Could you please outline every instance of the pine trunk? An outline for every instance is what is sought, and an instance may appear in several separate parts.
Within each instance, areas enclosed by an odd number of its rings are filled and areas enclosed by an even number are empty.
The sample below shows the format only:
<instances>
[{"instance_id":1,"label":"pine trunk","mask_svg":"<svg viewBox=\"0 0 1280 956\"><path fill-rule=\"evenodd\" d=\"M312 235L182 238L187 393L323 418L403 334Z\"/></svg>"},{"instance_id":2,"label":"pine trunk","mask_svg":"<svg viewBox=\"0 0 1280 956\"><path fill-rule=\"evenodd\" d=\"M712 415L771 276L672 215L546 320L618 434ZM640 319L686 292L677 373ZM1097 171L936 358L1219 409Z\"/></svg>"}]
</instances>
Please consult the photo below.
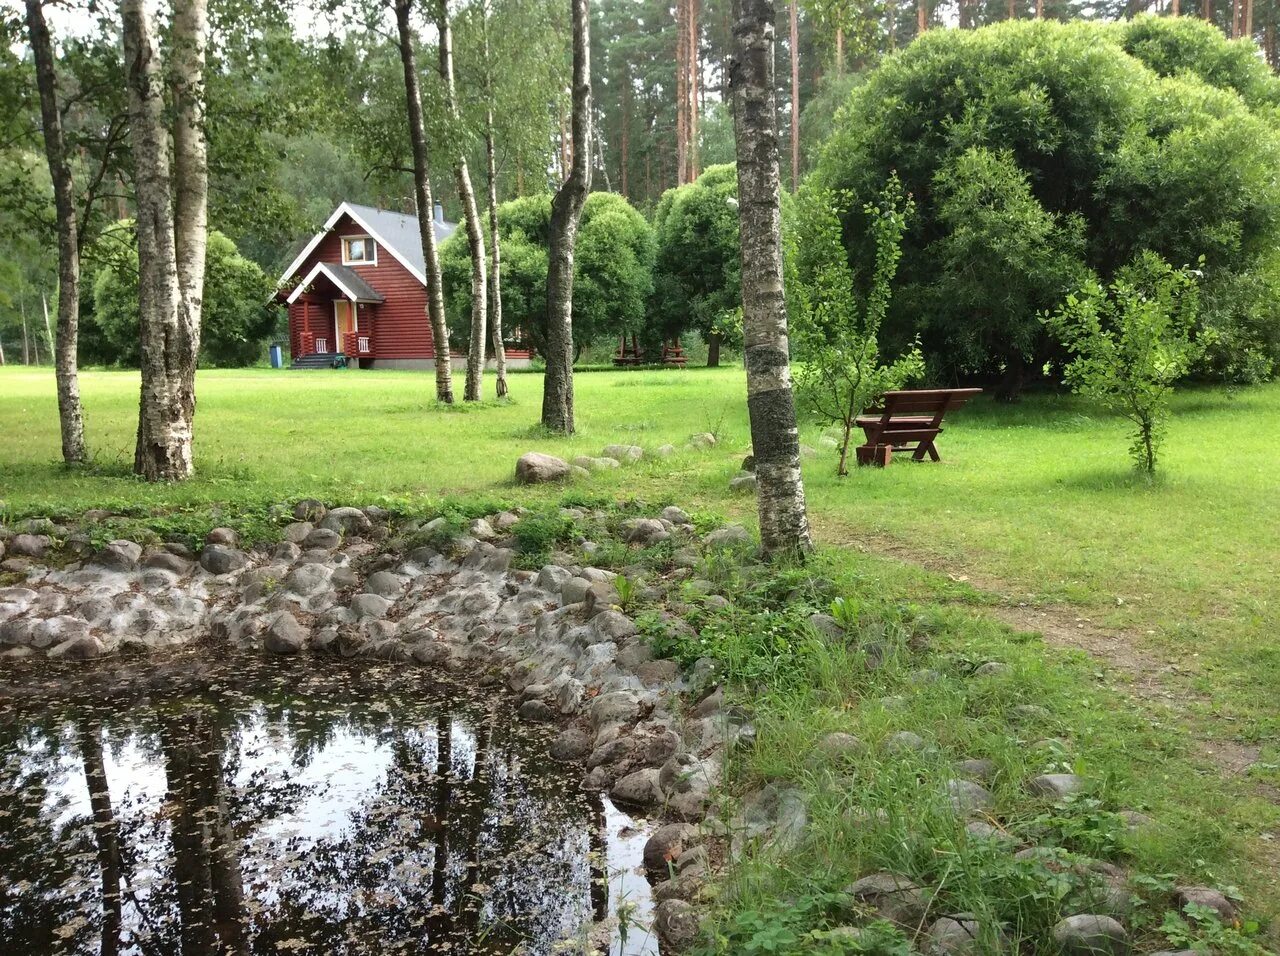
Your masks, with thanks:
<instances>
[{"instance_id":1,"label":"pine trunk","mask_svg":"<svg viewBox=\"0 0 1280 956\"><path fill-rule=\"evenodd\" d=\"M918 34L922 34L927 31L928 25L928 0L918 0L917 9L917 24Z\"/></svg>"},{"instance_id":2,"label":"pine trunk","mask_svg":"<svg viewBox=\"0 0 1280 956\"><path fill-rule=\"evenodd\" d=\"M194 376L199 339L198 314L189 312L180 280L169 140L164 124L165 105L158 51L144 0L122 0L121 8L137 213L136 222L139 263L139 310L141 366L141 394L134 472L149 481L184 480L193 474L192 442L195 405ZM179 21L192 30L203 19L202 12L175 19L175 67L178 61ZM187 207L182 225L189 230L201 212ZM190 117L189 111L178 118L180 124ZM187 165L184 172L197 173ZM188 244L183 252L193 253Z\"/></svg>"},{"instance_id":3,"label":"pine trunk","mask_svg":"<svg viewBox=\"0 0 1280 956\"><path fill-rule=\"evenodd\" d=\"M414 168L415 198L420 236L425 261L428 297L427 307L434 340L437 401L447 404L453 403L451 358L439 259L434 230L434 206L429 177L427 144L412 32L409 19L412 0L396 0L395 7L398 31L398 43L405 84L408 121Z\"/></svg>"},{"instance_id":4,"label":"pine trunk","mask_svg":"<svg viewBox=\"0 0 1280 956\"><path fill-rule=\"evenodd\" d=\"M758 483L758 500L762 546L765 554L802 553L811 549L801 472L797 421L791 382L780 229L780 193L774 74L775 20L774 0L734 0L734 55L729 77L734 113L740 219L741 271L748 407Z\"/></svg>"},{"instance_id":5,"label":"pine trunk","mask_svg":"<svg viewBox=\"0 0 1280 956\"><path fill-rule=\"evenodd\" d=\"M87 461L82 407L78 381L78 337L80 281L79 226L75 205L72 175L67 155L57 94L57 84L51 37L44 17L42 0L27 0L27 24L34 58L46 156L54 191L58 246L58 311L56 340L54 344L55 370L63 460L68 465Z\"/></svg>"},{"instance_id":6,"label":"pine trunk","mask_svg":"<svg viewBox=\"0 0 1280 956\"><path fill-rule=\"evenodd\" d=\"M483 11L482 35L485 76L486 110L485 130L486 168L490 238L489 300L491 333L495 360L496 396L501 399L508 395L509 389L506 374L506 361L503 334L502 300L500 279L501 265L496 162L495 129L493 107L493 66L490 60L489 31L489 3L485 0Z\"/></svg>"},{"instance_id":7,"label":"pine trunk","mask_svg":"<svg viewBox=\"0 0 1280 956\"><path fill-rule=\"evenodd\" d=\"M547 285L548 305L548 331L542 419L543 426L552 431L569 434L574 432L572 365L574 355L571 318L574 271L574 249L580 216L590 185L591 93L589 43L589 0L570 0L573 26L573 76L571 130L573 150L572 169L552 201Z\"/></svg>"},{"instance_id":8,"label":"pine trunk","mask_svg":"<svg viewBox=\"0 0 1280 956\"><path fill-rule=\"evenodd\" d=\"M800 155L800 80L799 57L798 6L797 0L792 0L790 7L790 22L789 47L791 74L791 115L790 119L791 143L791 171L792 191L797 192L798 186Z\"/></svg>"},{"instance_id":9,"label":"pine trunk","mask_svg":"<svg viewBox=\"0 0 1280 956\"><path fill-rule=\"evenodd\" d=\"M699 13L698 0L687 0L688 18L687 34L688 70L688 80L687 87L688 103L686 108L687 124L687 151L688 157L687 182L693 182L698 176L700 172L698 137L700 74L700 52Z\"/></svg>"},{"instance_id":10,"label":"pine trunk","mask_svg":"<svg viewBox=\"0 0 1280 956\"><path fill-rule=\"evenodd\" d=\"M677 45L675 61L676 107L676 185L683 185L686 181L686 172L688 164L688 78L687 67L688 31L687 8L689 0L676 0L677 32Z\"/></svg>"},{"instance_id":11,"label":"pine trunk","mask_svg":"<svg viewBox=\"0 0 1280 956\"><path fill-rule=\"evenodd\" d=\"M483 375L486 357L488 284L484 232L465 154L465 138L462 133L453 64L451 25L448 10L448 0L438 0L437 24L439 35L440 70L444 85L446 108L457 147L454 163L455 182L463 206L465 225L471 252L472 292L471 323L463 401L480 401L483 396Z\"/></svg>"}]
</instances>

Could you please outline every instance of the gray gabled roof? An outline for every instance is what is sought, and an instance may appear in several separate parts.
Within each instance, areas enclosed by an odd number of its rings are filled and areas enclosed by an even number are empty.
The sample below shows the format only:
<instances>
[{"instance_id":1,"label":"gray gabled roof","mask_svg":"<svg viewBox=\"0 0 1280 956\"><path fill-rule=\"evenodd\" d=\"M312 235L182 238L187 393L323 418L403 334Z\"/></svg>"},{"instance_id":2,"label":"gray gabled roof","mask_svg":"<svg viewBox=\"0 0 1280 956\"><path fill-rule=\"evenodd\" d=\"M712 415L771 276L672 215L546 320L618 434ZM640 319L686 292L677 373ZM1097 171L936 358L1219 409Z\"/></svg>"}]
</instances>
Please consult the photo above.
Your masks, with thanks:
<instances>
[{"instance_id":1,"label":"gray gabled roof","mask_svg":"<svg viewBox=\"0 0 1280 956\"><path fill-rule=\"evenodd\" d=\"M425 259L421 242L417 216L351 203L347 205L387 245L413 264L419 272L425 273ZM433 220L436 243L440 244L450 237L457 228L455 223Z\"/></svg>"},{"instance_id":2,"label":"gray gabled roof","mask_svg":"<svg viewBox=\"0 0 1280 956\"><path fill-rule=\"evenodd\" d=\"M330 263L324 263L325 270L339 282L340 286L349 291L358 302L380 303L384 301L384 297L374 289L353 269L349 267Z\"/></svg>"},{"instance_id":3,"label":"gray gabled roof","mask_svg":"<svg viewBox=\"0 0 1280 956\"><path fill-rule=\"evenodd\" d=\"M283 286L291 279L326 235L330 233L344 214L350 216L355 222L370 233L372 237L425 285L425 258L421 245L417 215L404 214L373 207L343 202L326 221L323 229L312 238L282 275L279 285ZM447 222L442 219L433 219L436 242L441 243L456 231L456 224Z\"/></svg>"}]
</instances>

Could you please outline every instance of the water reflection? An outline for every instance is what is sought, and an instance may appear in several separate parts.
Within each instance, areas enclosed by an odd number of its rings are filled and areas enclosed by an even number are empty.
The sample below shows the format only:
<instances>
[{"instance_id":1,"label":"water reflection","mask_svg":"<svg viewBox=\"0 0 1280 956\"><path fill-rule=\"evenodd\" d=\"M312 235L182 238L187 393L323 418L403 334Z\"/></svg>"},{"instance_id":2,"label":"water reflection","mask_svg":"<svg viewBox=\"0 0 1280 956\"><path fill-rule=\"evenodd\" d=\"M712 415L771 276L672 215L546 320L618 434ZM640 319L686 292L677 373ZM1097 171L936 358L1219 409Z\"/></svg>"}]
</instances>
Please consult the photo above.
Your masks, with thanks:
<instances>
[{"instance_id":1,"label":"water reflection","mask_svg":"<svg viewBox=\"0 0 1280 956\"><path fill-rule=\"evenodd\" d=\"M607 800L577 790L577 777L545 760L547 730L514 722L504 701L429 683L412 672L250 659L226 661L177 688L50 695L0 703L0 931L5 953L121 956L312 953L552 953L561 939L584 938L587 925L634 904L647 917L647 886L636 871L644 836ZM656 945L632 929L626 954L656 953Z\"/></svg>"}]
</instances>

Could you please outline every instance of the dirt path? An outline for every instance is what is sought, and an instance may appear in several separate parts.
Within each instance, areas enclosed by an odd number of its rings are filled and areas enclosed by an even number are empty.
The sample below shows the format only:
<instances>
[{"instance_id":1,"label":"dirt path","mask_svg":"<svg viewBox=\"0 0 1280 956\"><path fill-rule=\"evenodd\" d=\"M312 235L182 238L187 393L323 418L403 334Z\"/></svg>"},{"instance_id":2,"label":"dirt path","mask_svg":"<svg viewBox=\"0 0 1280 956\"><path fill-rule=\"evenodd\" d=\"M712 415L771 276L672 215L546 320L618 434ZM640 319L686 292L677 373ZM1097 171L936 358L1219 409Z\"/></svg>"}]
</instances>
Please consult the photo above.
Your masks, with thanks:
<instances>
[{"instance_id":1,"label":"dirt path","mask_svg":"<svg viewBox=\"0 0 1280 956\"><path fill-rule=\"evenodd\" d=\"M1185 728L1198 755L1225 778L1244 784L1253 794L1280 805L1280 789L1262 782L1248 779L1249 768L1261 758L1260 747L1234 740L1234 730L1219 723L1187 720L1182 704L1190 700L1207 701L1208 697L1191 688L1194 666L1172 655L1163 655L1145 645L1142 635L1133 631L1105 628L1094 623L1082 609L1063 604L1034 604L1021 598L1011 585L954 562L914 550L887 535L855 533L845 525L819 520L824 541L930 570L966 584L993 598L995 603L975 609L975 613L987 614L1018 630L1040 633L1048 645L1082 651L1101 664L1112 689L1144 705L1168 710L1174 722Z\"/></svg>"}]
</instances>

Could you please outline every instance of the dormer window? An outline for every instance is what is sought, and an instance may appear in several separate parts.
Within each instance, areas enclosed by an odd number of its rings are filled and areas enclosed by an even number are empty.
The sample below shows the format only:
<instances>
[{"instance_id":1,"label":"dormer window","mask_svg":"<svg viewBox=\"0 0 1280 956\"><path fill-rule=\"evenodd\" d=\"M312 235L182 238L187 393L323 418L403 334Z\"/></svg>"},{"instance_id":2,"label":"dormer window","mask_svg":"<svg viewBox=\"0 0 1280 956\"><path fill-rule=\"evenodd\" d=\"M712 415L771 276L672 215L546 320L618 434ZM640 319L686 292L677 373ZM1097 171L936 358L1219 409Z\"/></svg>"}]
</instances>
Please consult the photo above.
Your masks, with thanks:
<instances>
[{"instance_id":1,"label":"dormer window","mask_svg":"<svg viewBox=\"0 0 1280 956\"><path fill-rule=\"evenodd\" d=\"M344 265L377 264L376 245L369 236L352 236L342 238L342 256Z\"/></svg>"}]
</instances>

